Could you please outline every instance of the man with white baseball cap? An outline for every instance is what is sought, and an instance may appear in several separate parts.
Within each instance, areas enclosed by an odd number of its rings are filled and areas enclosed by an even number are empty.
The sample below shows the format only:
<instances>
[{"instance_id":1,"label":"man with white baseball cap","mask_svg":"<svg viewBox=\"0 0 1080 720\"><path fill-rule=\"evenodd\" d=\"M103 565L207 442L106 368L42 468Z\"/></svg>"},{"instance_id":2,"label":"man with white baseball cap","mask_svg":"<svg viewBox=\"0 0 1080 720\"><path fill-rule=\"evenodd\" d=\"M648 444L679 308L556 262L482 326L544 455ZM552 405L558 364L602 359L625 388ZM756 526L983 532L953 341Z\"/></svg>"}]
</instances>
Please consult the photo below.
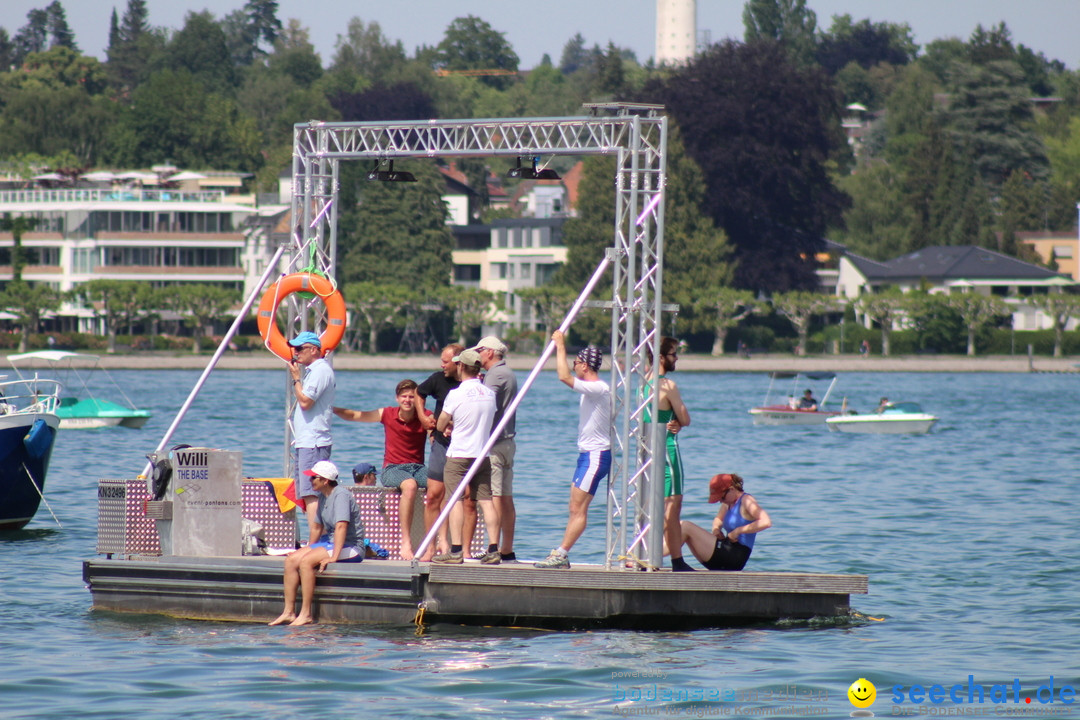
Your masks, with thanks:
<instances>
[{"instance_id":1,"label":"man with white baseball cap","mask_svg":"<svg viewBox=\"0 0 1080 720\"><path fill-rule=\"evenodd\" d=\"M489 454L491 465L491 484L493 500L500 516L499 552L503 561L511 562L517 560L513 548L516 511L513 500L513 468L516 451L515 434L515 424L516 416L512 415ZM492 425L493 430L502 420L507 408L517 395L517 381L514 373L504 361L508 348L497 336L486 336L472 349L478 352L485 373L483 383L496 393L496 411Z\"/></svg>"},{"instance_id":2,"label":"man with white baseball cap","mask_svg":"<svg viewBox=\"0 0 1080 720\"><path fill-rule=\"evenodd\" d=\"M452 425L444 475L447 497L452 496L483 448L489 437L495 412L495 393L479 381L481 363L480 355L475 350L465 350L453 358L459 369L460 385L448 393L436 425L437 431L444 432ZM478 559L485 564L500 564L501 557L498 551L499 521L498 512L492 500L491 485L491 464L488 456L483 456L469 486L473 497L482 508L489 539L488 551ZM436 554L431 562L449 564L461 564L464 558L463 545L472 538L463 538L464 510L460 499L452 505L448 520L451 546L449 552Z\"/></svg>"},{"instance_id":3,"label":"man with white baseball cap","mask_svg":"<svg viewBox=\"0 0 1080 720\"><path fill-rule=\"evenodd\" d=\"M325 460L317 462L305 472L316 491L322 496L314 528L318 533L318 539L295 551L286 558L284 572L284 608L282 614L269 624L303 625L313 623L312 604L317 573L323 571L330 562L361 562L364 557L364 529L359 508L350 490L338 484L339 471L334 463ZM301 589L301 610L296 614L295 605L297 588Z\"/></svg>"}]
</instances>

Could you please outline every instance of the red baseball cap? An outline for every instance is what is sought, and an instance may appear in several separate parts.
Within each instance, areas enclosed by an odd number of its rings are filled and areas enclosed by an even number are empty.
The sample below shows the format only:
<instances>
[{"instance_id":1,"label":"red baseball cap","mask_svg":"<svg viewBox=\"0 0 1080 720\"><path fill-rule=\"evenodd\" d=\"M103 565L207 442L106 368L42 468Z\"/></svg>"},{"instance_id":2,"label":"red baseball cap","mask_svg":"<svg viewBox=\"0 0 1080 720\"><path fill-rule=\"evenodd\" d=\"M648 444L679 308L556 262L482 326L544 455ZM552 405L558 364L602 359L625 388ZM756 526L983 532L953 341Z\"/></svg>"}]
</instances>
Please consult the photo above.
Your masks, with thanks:
<instances>
[{"instance_id":1,"label":"red baseball cap","mask_svg":"<svg viewBox=\"0 0 1080 720\"><path fill-rule=\"evenodd\" d=\"M719 502L722 498L733 485L733 474L723 473L715 475L711 480L709 487L710 493L708 503L714 503Z\"/></svg>"}]
</instances>

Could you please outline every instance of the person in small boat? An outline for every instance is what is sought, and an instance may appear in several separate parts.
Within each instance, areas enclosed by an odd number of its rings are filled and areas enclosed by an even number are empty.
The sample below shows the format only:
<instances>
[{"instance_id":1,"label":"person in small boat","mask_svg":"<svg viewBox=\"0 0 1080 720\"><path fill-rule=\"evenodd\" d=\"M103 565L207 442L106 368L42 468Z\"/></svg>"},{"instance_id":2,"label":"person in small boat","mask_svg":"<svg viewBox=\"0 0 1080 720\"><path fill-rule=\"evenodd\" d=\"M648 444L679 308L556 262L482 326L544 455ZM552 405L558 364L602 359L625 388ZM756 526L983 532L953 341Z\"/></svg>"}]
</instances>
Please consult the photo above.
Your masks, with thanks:
<instances>
[{"instance_id":1,"label":"person in small boat","mask_svg":"<svg viewBox=\"0 0 1080 720\"><path fill-rule=\"evenodd\" d=\"M892 404L887 397L881 397L879 403L878 407L875 409L875 413L880 414L884 412L888 408L892 406Z\"/></svg>"},{"instance_id":2,"label":"person in small boat","mask_svg":"<svg viewBox=\"0 0 1080 720\"><path fill-rule=\"evenodd\" d=\"M802 398L800 398L797 409L815 411L818 409L818 405L817 401L813 396L812 389L806 389Z\"/></svg>"},{"instance_id":3,"label":"person in small boat","mask_svg":"<svg viewBox=\"0 0 1080 720\"><path fill-rule=\"evenodd\" d=\"M580 394L577 446L579 455L570 490L569 516L561 546L552 550L547 558L533 564L537 568L570 569L568 553L586 529L588 508L600 484L609 475L612 458L610 446L610 386L597 375L602 363L602 351L592 346L581 349L573 362L573 371L568 367L564 333L556 330L552 336L557 355L556 366L559 380Z\"/></svg>"},{"instance_id":4,"label":"person in small boat","mask_svg":"<svg viewBox=\"0 0 1080 720\"><path fill-rule=\"evenodd\" d=\"M318 507L316 529L321 533L318 540L289 554L286 558L283 577L284 591L284 608L282 614L268 625L290 624L296 626L313 623L312 604L317 573L323 571L328 564L335 562L361 562L365 554L364 530L360 510L350 490L337 484L339 471L331 461L320 461L306 471L314 488L323 498ZM301 610L296 613L295 604L298 587L301 592Z\"/></svg>"},{"instance_id":5,"label":"person in small boat","mask_svg":"<svg viewBox=\"0 0 1080 720\"><path fill-rule=\"evenodd\" d=\"M396 404L374 410L355 410L334 406L333 411L336 416L348 421L378 423L382 424L384 431L384 463L382 471L382 486L399 490L400 555L404 560L411 560L414 556L411 541L411 531L415 501L419 489L427 492L428 470L424 463L424 455L427 433L418 416L419 399L416 393L417 384L409 378L398 382L395 391ZM430 529L431 521L426 526Z\"/></svg>"},{"instance_id":6,"label":"person in small boat","mask_svg":"<svg viewBox=\"0 0 1080 720\"><path fill-rule=\"evenodd\" d=\"M715 475L710 482L709 503L721 503L713 522L711 532L685 519L681 524L683 540L697 559L709 570L737 571L744 568L751 554L757 534L772 526L769 515L744 488L743 478L736 474L723 473Z\"/></svg>"}]
</instances>

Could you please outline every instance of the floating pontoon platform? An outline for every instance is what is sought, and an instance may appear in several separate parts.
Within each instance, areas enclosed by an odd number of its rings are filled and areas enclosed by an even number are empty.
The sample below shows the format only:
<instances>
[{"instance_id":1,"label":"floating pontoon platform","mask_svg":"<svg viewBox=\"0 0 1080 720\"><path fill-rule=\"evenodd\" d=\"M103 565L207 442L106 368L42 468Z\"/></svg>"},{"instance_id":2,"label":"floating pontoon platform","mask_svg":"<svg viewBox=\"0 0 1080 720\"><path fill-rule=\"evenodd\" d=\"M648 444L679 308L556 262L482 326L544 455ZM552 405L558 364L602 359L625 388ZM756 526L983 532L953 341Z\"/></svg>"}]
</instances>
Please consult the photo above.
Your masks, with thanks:
<instances>
[{"instance_id":1,"label":"floating pontoon platform","mask_svg":"<svg viewBox=\"0 0 1080 720\"><path fill-rule=\"evenodd\" d=\"M638 572L576 564L572 569L537 569L526 563L442 565L388 560L367 560L359 564L334 564L318 577L313 609L319 623L452 624L573 629L599 628L682 629L738 625L779 620L848 615L850 595L867 593L867 576L768 572ZM204 620L269 621L282 612L282 557L243 557L231 558L141 557L85 560L82 574L92 594L94 610L149 613Z\"/></svg>"}]
</instances>

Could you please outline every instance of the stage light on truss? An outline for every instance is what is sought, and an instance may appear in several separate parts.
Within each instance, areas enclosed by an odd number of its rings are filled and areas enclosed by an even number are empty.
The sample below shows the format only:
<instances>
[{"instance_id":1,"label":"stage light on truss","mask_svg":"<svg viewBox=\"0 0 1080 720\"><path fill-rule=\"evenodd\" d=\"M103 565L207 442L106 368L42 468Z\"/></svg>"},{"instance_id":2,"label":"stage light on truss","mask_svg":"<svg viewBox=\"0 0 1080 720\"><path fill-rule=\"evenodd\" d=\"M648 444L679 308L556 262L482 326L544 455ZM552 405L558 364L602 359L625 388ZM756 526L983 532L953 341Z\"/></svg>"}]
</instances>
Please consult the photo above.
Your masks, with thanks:
<instances>
[{"instance_id":1,"label":"stage light on truss","mask_svg":"<svg viewBox=\"0 0 1080 720\"><path fill-rule=\"evenodd\" d=\"M523 159L519 156L516 161L516 165L507 171L506 178L517 179L550 180L556 180L560 179L560 175L553 169L548 168L540 169L536 168L540 157L532 157L532 167L522 167L521 160Z\"/></svg>"},{"instance_id":2,"label":"stage light on truss","mask_svg":"<svg viewBox=\"0 0 1080 720\"><path fill-rule=\"evenodd\" d=\"M389 160L386 170L380 170L380 164L378 160L366 177L370 181L403 182L416 182L414 175L406 171L395 171L393 160Z\"/></svg>"}]
</instances>

